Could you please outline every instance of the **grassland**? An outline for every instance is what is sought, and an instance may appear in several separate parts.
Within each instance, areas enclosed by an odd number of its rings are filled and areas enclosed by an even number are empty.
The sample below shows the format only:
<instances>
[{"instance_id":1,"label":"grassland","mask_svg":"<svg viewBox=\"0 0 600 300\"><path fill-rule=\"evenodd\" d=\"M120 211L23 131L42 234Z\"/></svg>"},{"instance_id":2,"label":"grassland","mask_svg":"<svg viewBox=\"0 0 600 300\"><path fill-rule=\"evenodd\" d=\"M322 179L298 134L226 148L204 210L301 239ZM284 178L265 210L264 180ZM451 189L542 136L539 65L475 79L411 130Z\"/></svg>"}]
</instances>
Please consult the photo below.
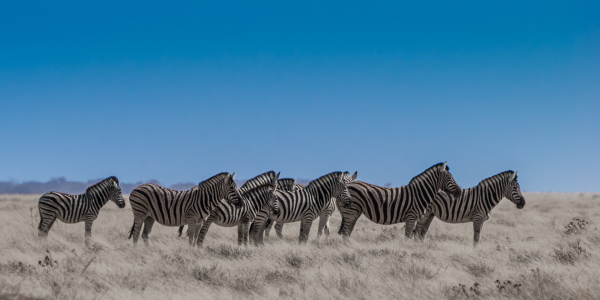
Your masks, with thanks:
<instances>
[{"instance_id":1,"label":"grassland","mask_svg":"<svg viewBox=\"0 0 600 300\"><path fill-rule=\"evenodd\" d=\"M91 248L84 247L84 224L68 225L57 221L46 241L37 238L37 195L0 195L0 299L228 299L232 298L355 299L401 298L406 299L600 299L600 232L597 227L600 214L600 194L523 193L528 203L522 211L505 199L493 210L489 221L484 224L481 241L477 248L472 247L472 224L449 225L435 219L424 242L404 239L402 224L395 226L379 226L361 217L351 238L347 243L335 234L316 241L316 225L312 228L308 245L298 246L297 241L299 224L287 224L284 230L284 239L271 238L264 247L237 247L237 229L212 226L203 248L190 249L186 238L178 238L176 229L155 224L149 248L141 243L135 247L127 238L132 222L130 205L121 210L109 202L94 224ZM331 222L333 232L337 232L340 219L337 211Z\"/></svg>"}]
</instances>

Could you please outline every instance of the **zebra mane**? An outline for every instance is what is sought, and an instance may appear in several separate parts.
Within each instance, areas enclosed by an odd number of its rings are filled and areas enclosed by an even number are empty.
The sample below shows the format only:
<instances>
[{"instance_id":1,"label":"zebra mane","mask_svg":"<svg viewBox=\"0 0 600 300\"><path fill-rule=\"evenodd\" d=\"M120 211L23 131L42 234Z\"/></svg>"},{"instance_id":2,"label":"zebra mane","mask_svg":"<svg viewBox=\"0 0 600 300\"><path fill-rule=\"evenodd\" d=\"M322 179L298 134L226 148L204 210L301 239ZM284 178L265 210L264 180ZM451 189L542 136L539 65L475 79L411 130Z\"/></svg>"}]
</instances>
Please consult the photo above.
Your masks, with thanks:
<instances>
[{"instance_id":1,"label":"zebra mane","mask_svg":"<svg viewBox=\"0 0 600 300\"><path fill-rule=\"evenodd\" d=\"M107 178L103 180L102 180L97 183L93 185L88 187L85 192L86 193L91 190L112 179L115 183L116 181L117 185L119 185L119 181L116 176L112 176Z\"/></svg>"},{"instance_id":2,"label":"zebra mane","mask_svg":"<svg viewBox=\"0 0 600 300\"><path fill-rule=\"evenodd\" d=\"M510 178L514 173L514 171L510 170L509 170L487 178L479 182L478 186L476 187L484 188L489 186L496 182L500 179L504 180Z\"/></svg>"},{"instance_id":3,"label":"zebra mane","mask_svg":"<svg viewBox=\"0 0 600 300\"><path fill-rule=\"evenodd\" d=\"M336 178L343 174L343 172L336 171L338 172L333 172L322 176L309 182L307 188L315 187L315 186L329 181L332 179L338 179Z\"/></svg>"},{"instance_id":4,"label":"zebra mane","mask_svg":"<svg viewBox=\"0 0 600 300\"><path fill-rule=\"evenodd\" d=\"M264 184L265 183L270 183L273 177L274 178L276 174L274 171L268 171L248 180L239 188L247 190L252 189L256 186L258 185L259 186Z\"/></svg>"},{"instance_id":5,"label":"zebra mane","mask_svg":"<svg viewBox=\"0 0 600 300\"><path fill-rule=\"evenodd\" d=\"M295 179L289 178L285 178L283 179L279 179L278 182L278 188L285 191L292 191L294 186L301 188L300 187L295 181Z\"/></svg>"},{"instance_id":6,"label":"zebra mane","mask_svg":"<svg viewBox=\"0 0 600 300\"><path fill-rule=\"evenodd\" d=\"M224 173L220 173L206 180L199 183L198 185L198 189L204 189L213 186L229 176L230 176L229 172L222 172Z\"/></svg>"},{"instance_id":7,"label":"zebra mane","mask_svg":"<svg viewBox=\"0 0 600 300\"><path fill-rule=\"evenodd\" d=\"M409 185L415 183L424 175L430 173L434 170L439 166L441 166L445 163L439 163L437 164L436 164L427 169L418 175L412 178L410 182L409 181ZM449 171L449 167L447 165L445 169Z\"/></svg>"},{"instance_id":8,"label":"zebra mane","mask_svg":"<svg viewBox=\"0 0 600 300\"><path fill-rule=\"evenodd\" d=\"M264 187L272 187L272 184L267 182L264 182L264 183L254 186L251 187L246 190L241 194L244 195L247 193L249 193L257 190Z\"/></svg>"}]
</instances>

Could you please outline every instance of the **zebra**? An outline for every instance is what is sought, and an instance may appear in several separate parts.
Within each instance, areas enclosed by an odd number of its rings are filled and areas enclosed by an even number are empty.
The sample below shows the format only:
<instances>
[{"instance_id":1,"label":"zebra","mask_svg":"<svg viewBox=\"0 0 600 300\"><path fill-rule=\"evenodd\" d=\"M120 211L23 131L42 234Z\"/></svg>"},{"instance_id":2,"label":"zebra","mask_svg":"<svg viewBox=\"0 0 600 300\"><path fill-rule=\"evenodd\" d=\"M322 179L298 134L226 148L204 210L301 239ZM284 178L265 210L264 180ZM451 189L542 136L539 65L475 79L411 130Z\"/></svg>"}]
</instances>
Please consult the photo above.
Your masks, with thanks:
<instances>
[{"instance_id":1,"label":"zebra","mask_svg":"<svg viewBox=\"0 0 600 300\"><path fill-rule=\"evenodd\" d=\"M324 231L327 238L330 233L329 218L332 216L336 209L336 206L339 206L339 201L330 201L319 217L319 224L317 234L317 239L321 236ZM271 218L266 221L264 236L268 238L271 228L274 222ZM275 230L278 238L282 238L282 234L284 223L279 223L279 222L275 224ZM295 183L296 180L290 179L296 184L292 185L288 184L291 188L302 189L306 186L300 184ZM353 181L358 176L356 171L353 176Z\"/></svg>"},{"instance_id":2,"label":"zebra","mask_svg":"<svg viewBox=\"0 0 600 300\"><path fill-rule=\"evenodd\" d=\"M40 222L38 228L38 236L46 238L50 229L57 218L64 223L74 223L85 222L85 244L89 245L93 221L97 218L99 211L109 200L114 202L120 209L126 206L117 177L111 176L87 188L84 194L74 195L57 192L50 192L41 196L38 203Z\"/></svg>"},{"instance_id":3,"label":"zebra","mask_svg":"<svg viewBox=\"0 0 600 300\"><path fill-rule=\"evenodd\" d=\"M193 247L201 226L215 207L219 205L222 198L239 207L243 205L241 194L234 181L235 173L222 172L202 182L198 186L186 191L178 191L148 183L136 187L129 197L134 217L134 223L130 232L129 238L133 237L134 244L136 244L143 224L142 238L147 246L149 235L155 221L166 226L180 226L187 223L190 231L189 244Z\"/></svg>"},{"instance_id":4,"label":"zebra","mask_svg":"<svg viewBox=\"0 0 600 300\"><path fill-rule=\"evenodd\" d=\"M280 174L277 174L271 183L267 183L244 191L242 195L244 203L243 207L238 209L230 205L221 205L215 209L204 223L201 229L197 242L198 245L202 245L204 238L213 222L224 227L229 227L238 226L238 245L243 244L247 246L250 226L253 223L257 213L264 210L276 215L280 213L278 202L275 192L277 189L277 181Z\"/></svg>"},{"instance_id":5,"label":"zebra","mask_svg":"<svg viewBox=\"0 0 600 300\"><path fill-rule=\"evenodd\" d=\"M351 199L350 207L339 207L342 215L342 223L338 233L346 238L350 236L358 219L362 214L375 223L386 225L405 222L405 234L407 238L411 238L416 221L422 217L427 207L436 195L437 191L442 190L459 196L462 190L455 181L447 166L446 162L434 165L412 179L408 185L396 188L386 188L359 181L347 184Z\"/></svg>"},{"instance_id":6,"label":"zebra","mask_svg":"<svg viewBox=\"0 0 600 300\"><path fill-rule=\"evenodd\" d=\"M279 177L279 174L277 174L273 171L268 171L248 180L244 183L240 189L241 194L253 188L266 184L270 184L276 176ZM219 225L222 226L221 224L229 224L225 219L220 217L230 214L229 212L233 211L237 208L233 205L228 203L222 199L220 205L212 211L209 217ZM202 244L200 237L203 241L204 235L205 235L208 228L204 229L204 224L200 232L199 242L198 244ZM178 232L180 238L184 228L184 226L180 226Z\"/></svg>"},{"instance_id":7,"label":"zebra","mask_svg":"<svg viewBox=\"0 0 600 300\"><path fill-rule=\"evenodd\" d=\"M288 191L292 191L301 190L307 186L300 184L296 183L296 179L286 178L278 181L280 191L281 190ZM264 235L268 238L271 229L274 223L272 219L267 219L265 225L265 230ZM278 223L274 225L278 238L282 238L282 232L284 223ZM319 226L318 236L320 236L323 229Z\"/></svg>"},{"instance_id":8,"label":"zebra","mask_svg":"<svg viewBox=\"0 0 600 300\"><path fill-rule=\"evenodd\" d=\"M507 198L516 205L518 209L522 209L525 205L525 200L520 190L520 187L517 181L517 173L509 170L498 174L483 180L475 187L464 189L459 197L440 191L429 205L425 214L418 222L415 231L420 238L424 238L432 221L436 217L445 223L461 223L472 222L474 230L474 246L478 244L481 230L484 222L489 219L489 213L503 198Z\"/></svg>"},{"instance_id":9,"label":"zebra","mask_svg":"<svg viewBox=\"0 0 600 300\"><path fill-rule=\"evenodd\" d=\"M340 201L330 201L327 205L323 210L319 217L319 222L317 234L317 239L321 236L324 231L327 237L328 237L330 233L329 218L332 216L336 209L336 206L340 206ZM269 238L269 233L271 228L274 223L272 219L267 219L265 227L265 236ZM275 226L276 233L278 238L282 238L282 232L284 224L278 222ZM296 183L293 187L296 189L302 189L306 187L306 186ZM357 171L352 176L352 182L357 178ZM345 176L349 176L349 172L345 172Z\"/></svg>"},{"instance_id":10,"label":"zebra","mask_svg":"<svg viewBox=\"0 0 600 300\"><path fill-rule=\"evenodd\" d=\"M332 198L339 199L342 205L348 205L350 201L349 194L346 184L355 180L346 172L332 172L312 181L303 189L295 191L276 191L280 207L280 214L276 216L267 214L263 211L256 216L255 223L252 229L251 236L256 244L262 244L262 235L266 220L270 218L279 223L285 223L301 221L301 227L299 237L299 243L302 244L307 242L310 229L314 219L320 215L332 200Z\"/></svg>"}]
</instances>

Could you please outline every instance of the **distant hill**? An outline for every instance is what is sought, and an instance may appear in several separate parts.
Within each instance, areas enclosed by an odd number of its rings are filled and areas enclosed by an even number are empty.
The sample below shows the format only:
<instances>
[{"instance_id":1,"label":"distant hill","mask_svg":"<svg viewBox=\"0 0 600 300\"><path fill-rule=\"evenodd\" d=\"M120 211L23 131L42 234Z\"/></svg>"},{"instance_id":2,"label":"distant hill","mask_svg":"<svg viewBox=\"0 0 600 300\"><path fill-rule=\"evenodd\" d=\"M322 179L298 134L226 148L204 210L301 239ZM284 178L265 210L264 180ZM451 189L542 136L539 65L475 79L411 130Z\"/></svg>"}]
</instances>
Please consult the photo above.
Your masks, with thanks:
<instances>
[{"instance_id":1,"label":"distant hill","mask_svg":"<svg viewBox=\"0 0 600 300\"><path fill-rule=\"evenodd\" d=\"M0 181L0 194L43 194L47 192L54 191L72 194L79 194L84 192L90 186L104 179L89 180L86 182L70 181L63 177L58 178L53 178L46 182L28 181L20 183L11 181ZM121 182L120 186L125 194L129 194L136 187L144 183L152 183L163 186L165 186L156 180L152 180L145 182L127 183ZM178 183L167 187L176 190L187 190L197 185L198 183L187 182L189 183ZM297 182L304 185L308 184L309 180L303 179L298 179ZM235 180L238 187L242 186L246 180Z\"/></svg>"}]
</instances>

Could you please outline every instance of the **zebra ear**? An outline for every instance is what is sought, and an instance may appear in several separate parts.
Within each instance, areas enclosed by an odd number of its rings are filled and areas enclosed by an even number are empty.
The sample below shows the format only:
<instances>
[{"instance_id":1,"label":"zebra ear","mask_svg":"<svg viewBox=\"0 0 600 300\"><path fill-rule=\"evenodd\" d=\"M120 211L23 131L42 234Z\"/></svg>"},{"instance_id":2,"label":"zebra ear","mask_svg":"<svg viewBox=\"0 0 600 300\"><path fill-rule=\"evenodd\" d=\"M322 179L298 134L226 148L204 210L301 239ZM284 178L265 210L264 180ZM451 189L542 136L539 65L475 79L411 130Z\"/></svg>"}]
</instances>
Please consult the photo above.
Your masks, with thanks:
<instances>
[{"instance_id":1,"label":"zebra ear","mask_svg":"<svg viewBox=\"0 0 600 300\"><path fill-rule=\"evenodd\" d=\"M235 172L231 175L231 179L234 180L235 176Z\"/></svg>"},{"instance_id":2,"label":"zebra ear","mask_svg":"<svg viewBox=\"0 0 600 300\"><path fill-rule=\"evenodd\" d=\"M352 179L353 181L356 180L357 176L357 171L352 175Z\"/></svg>"},{"instance_id":3,"label":"zebra ear","mask_svg":"<svg viewBox=\"0 0 600 300\"><path fill-rule=\"evenodd\" d=\"M509 181L514 181L516 179L518 171L514 173L513 173L510 178Z\"/></svg>"},{"instance_id":4,"label":"zebra ear","mask_svg":"<svg viewBox=\"0 0 600 300\"><path fill-rule=\"evenodd\" d=\"M443 166L442 170L445 171L447 166L447 161L445 161Z\"/></svg>"},{"instance_id":5,"label":"zebra ear","mask_svg":"<svg viewBox=\"0 0 600 300\"><path fill-rule=\"evenodd\" d=\"M272 183L273 184L276 186L280 176L280 171L277 175L276 173L276 176L273 178Z\"/></svg>"}]
</instances>

